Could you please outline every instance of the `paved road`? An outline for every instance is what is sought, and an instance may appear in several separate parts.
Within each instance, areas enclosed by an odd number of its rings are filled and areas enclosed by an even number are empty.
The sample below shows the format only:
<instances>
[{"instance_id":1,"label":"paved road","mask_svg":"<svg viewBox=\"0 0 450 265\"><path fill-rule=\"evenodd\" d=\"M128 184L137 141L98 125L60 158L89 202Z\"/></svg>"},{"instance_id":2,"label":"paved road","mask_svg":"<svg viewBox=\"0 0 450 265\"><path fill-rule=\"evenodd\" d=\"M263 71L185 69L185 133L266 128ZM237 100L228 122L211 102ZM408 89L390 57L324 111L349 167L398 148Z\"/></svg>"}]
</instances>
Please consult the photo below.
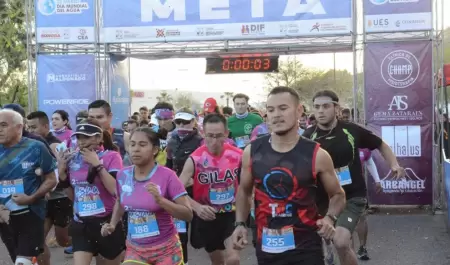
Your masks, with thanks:
<instances>
[{"instance_id":1,"label":"paved road","mask_svg":"<svg viewBox=\"0 0 450 265\"><path fill-rule=\"evenodd\" d=\"M420 213L406 213L397 214L381 213L369 217L370 227L370 234L368 250L372 260L359 263L366 265L446 265L450 265L450 237L447 233L444 219L446 215L432 215ZM57 265L69 265L73 264L71 258L64 255L61 248L54 248L52 251L52 264ZM208 265L207 257L203 251L190 250L190 265ZM249 247L242 254L241 265L256 265L253 248ZM0 265L11 265L6 251L3 245L0 245Z\"/></svg>"}]
</instances>

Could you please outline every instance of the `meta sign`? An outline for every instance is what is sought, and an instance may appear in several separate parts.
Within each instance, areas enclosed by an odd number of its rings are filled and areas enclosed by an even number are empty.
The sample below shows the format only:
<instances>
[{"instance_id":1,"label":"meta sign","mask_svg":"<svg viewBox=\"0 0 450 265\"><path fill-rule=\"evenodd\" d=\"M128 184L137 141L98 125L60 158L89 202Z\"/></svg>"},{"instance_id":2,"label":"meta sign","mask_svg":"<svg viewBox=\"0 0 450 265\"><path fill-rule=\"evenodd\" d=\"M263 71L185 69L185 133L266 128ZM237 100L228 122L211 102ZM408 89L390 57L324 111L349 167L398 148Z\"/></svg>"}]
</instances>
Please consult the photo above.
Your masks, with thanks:
<instances>
[{"instance_id":1,"label":"meta sign","mask_svg":"<svg viewBox=\"0 0 450 265\"><path fill-rule=\"evenodd\" d=\"M155 42L178 41L213 40L270 38L295 36L340 35L348 35L352 30L352 0L195 0L140 0L133 1L109 0L102 3L103 16L103 37L105 42Z\"/></svg>"}]
</instances>

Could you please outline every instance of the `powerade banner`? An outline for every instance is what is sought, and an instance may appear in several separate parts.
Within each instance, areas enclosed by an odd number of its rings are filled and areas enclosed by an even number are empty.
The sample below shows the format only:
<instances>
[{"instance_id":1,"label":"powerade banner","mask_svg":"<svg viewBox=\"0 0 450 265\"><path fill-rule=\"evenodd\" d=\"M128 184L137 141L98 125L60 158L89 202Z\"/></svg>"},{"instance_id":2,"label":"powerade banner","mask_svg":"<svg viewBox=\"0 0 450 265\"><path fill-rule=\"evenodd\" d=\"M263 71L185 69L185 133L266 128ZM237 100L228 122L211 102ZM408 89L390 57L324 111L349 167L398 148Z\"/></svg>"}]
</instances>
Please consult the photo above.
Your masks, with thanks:
<instances>
[{"instance_id":1,"label":"powerade banner","mask_svg":"<svg viewBox=\"0 0 450 265\"><path fill-rule=\"evenodd\" d=\"M415 31L416 30L432 30L432 0L364 0L364 11L365 31L369 33L384 32Z\"/></svg>"},{"instance_id":2,"label":"powerade banner","mask_svg":"<svg viewBox=\"0 0 450 265\"><path fill-rule=\"evenodd\" d=\"M368 177L369 199L372 204L403 205L427 205L432 203L433 177L432 173L433 157L432 153L433 141L432 137L433 93L432 80L433 76L432 67L432 43L428 41L416 41L414 42L380 43L367 44L365 51L365 100L368 128L381 137L391 148L398 159L400 165L406 169L406 177L402 179L395 179L385 161L374 151L375 159L384 191L380 194L375 193L372 177Z\"/></svg>"},{"instance_id":3,"label":"powerade banner","mask_svg":"<svg viewBox=\"0 0 450 265\"><path fill-rule=\"evenodd\" d=\"M91 43L95 42L95 0L35 0L36 28L36 37L38 43Z\"/></svg>"},{"instance_id":4,"label":"powerade banner","mask_svg":"<svg viewBox=\"0 0 450 265\"><path fill-rule=\"evenodd\" d=\"M128 120L129 115L130 111L130 98L129 75L129 61L126 57L118 56L110 56L110 102L113 115L112 126L115 128L122 128L122 123Z\"/></svg>"},{"instance_id":5,"label":"powerade banner","mask_svg":"<svg viewBox=\"0 0 450 265\"><path fill-rule=\"evenodd\" d=\"M102 9L104 42L156 42L243 39L274 38L285 37L348 34L352 31L352 0L195 0L138 0L134 1L112 0L103 0Z\"/></svg>"},{"instance_id":6,"label":"powerade banner","mask_svg":"<svg viewBox=\"0 0 450 265\"><path fill-rule=\"evenodd\" d=\"M77 113L82 110L87 110L88 105L96 99L95 55L38 55L37 62L38 109L47 113L50 117L55 110L62 109L68 112L72 127L75 128L75 118Z\"/></svg>"}]
</instances>

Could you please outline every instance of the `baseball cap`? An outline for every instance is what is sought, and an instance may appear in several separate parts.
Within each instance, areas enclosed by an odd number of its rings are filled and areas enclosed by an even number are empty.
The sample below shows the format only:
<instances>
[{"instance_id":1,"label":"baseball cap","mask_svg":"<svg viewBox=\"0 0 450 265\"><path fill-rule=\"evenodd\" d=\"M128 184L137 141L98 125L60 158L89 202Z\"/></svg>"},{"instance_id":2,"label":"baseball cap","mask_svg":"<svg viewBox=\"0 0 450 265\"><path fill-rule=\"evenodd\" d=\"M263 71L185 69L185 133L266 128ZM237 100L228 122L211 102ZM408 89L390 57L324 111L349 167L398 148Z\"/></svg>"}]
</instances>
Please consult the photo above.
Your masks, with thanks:
<instances>
[{"instance_id":1,"label":"baseball cap","mask_svg":"<svg viewBox=\"0 0 450 265\"><path fill-rule=\"evenodd\" d=\"M9 109L13 110L17 112L23 117L27 116L26 115L25 109L19 104L13 103L9 103L11 104L7 104L3 106L3 109Z\"/></svg>"},{"instance_id":2,"label":"baseball cap","mask_svg":"<svg viewBox=\"0 0 450 265\"><path fill-rule=\"evenodd\" d=\"M84 110L79 112L78 112L76 116L76 123L78 124L83 121L83 120L88 118L88 112Z\"/></svg>"},{"instance_id":3,"label":"baseball cap","mask_svg":"<svg viewBox=\"0 0 450 265\"><path fill-rule=\"evenodd\" d=\"M208 113L212 113L214 112L216 107L217 107L217 101L213 98L207 98L204 103L204 107L203 108L204 112Z\"/></svg>"},{"instance_id":4,"label":"baseball cap","mask_svg":"<svg viewBox=\"0 0 450 265\"><path fill-rule=\"evenodd\" d=\"M77 135L83 135L91 137L91 136L100 135L104 132L103 131L100 127L97 126L92 124L82 123L83 124L79 124L76 126L76 130L72 135L72 136Z\"/></svg>"}]
</instances>

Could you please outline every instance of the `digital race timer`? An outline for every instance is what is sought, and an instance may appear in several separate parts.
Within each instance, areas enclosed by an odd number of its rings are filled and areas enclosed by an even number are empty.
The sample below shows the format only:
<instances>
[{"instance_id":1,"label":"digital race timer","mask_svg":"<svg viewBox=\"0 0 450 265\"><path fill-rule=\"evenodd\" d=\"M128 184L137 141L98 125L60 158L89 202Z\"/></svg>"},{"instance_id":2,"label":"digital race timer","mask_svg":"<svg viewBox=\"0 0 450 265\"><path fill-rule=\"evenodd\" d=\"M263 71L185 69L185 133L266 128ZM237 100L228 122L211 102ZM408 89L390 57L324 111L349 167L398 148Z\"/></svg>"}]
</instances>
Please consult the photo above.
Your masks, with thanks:
<instances>
[{"instance_id":1,"label":"digital race timer","mask_svg":"<svg viewBox=\"0 0 450 265\"><path fill-rule=\"evenodd\" d=\"M206 74L238 73L246 73L269 72L278 72L278 62L279 56L272 56L265 54L250 54L248 55L224 56L212 58L207 58Z\"/></svg>"}]
</instances>

